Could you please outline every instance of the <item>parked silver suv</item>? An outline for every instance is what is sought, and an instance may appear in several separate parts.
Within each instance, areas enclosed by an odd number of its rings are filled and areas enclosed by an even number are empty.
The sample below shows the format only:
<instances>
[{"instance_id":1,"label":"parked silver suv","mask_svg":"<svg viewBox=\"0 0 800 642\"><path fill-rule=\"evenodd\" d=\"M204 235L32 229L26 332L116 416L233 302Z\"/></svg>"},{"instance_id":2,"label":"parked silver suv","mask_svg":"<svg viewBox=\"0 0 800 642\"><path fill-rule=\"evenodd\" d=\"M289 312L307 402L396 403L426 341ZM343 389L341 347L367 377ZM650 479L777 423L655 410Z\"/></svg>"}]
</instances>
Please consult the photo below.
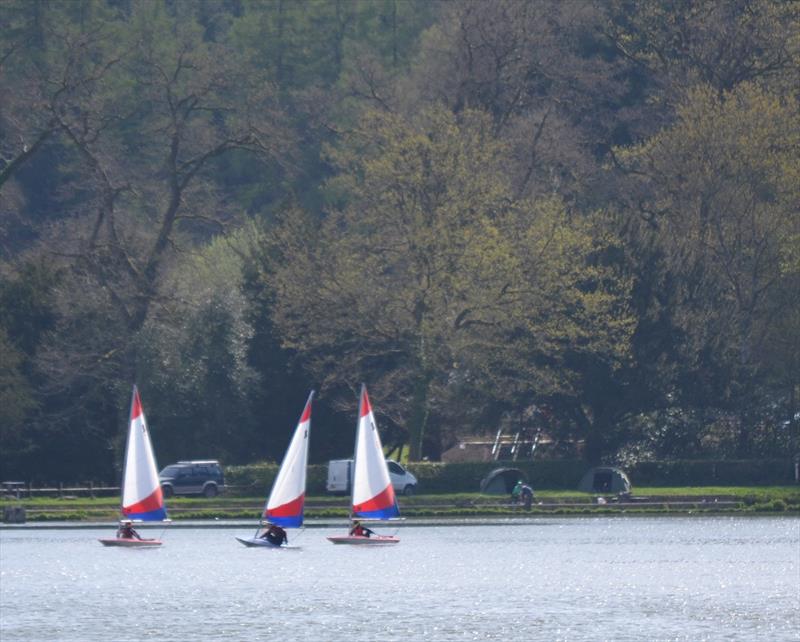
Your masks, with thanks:
<instances>
[{"instance_id":1,"label":"parked silver suv","mask_svg":"<svg viewBox=\"0 0 800 642\"><path fill-rule=\"evenodd\" d=\"M174 495L201 495L210 498L215 496L224 490L224 477L222 468L217 460L198 460L196 461L180 461L166 467L159 473L159 477L164 497L170 497Z\"/></svg>"}]
</instances>

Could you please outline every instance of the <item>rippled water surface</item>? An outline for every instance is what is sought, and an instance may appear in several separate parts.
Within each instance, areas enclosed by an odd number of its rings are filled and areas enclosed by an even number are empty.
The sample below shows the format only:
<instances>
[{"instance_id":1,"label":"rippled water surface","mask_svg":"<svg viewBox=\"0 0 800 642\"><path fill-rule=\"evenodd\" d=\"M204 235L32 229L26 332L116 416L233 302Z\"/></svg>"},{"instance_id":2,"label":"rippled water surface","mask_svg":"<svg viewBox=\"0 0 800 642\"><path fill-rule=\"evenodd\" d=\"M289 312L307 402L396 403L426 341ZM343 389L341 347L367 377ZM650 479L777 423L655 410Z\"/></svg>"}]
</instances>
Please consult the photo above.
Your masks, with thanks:
<instances>
[{"instance_id":1,"label":"rippled water surface","mask_svg":"<svg viewBox=\"0 0 800 642\"><path fill-rule=\"evenodd\" d=\"M114 530L0 530L0 640L41 640L357 640L362 642L390 640L800 640L800 520L793 518L649 517L511 521L492 526L403 526L400 545L376 548L333 546L324 537L345 529L309 528L291 539L301 550L249 549L234 541L233 535L250 535L249 529L169 529L161 549L130 550L101 547L96 538L110 536Z\"/></svg>"}]
</instances>

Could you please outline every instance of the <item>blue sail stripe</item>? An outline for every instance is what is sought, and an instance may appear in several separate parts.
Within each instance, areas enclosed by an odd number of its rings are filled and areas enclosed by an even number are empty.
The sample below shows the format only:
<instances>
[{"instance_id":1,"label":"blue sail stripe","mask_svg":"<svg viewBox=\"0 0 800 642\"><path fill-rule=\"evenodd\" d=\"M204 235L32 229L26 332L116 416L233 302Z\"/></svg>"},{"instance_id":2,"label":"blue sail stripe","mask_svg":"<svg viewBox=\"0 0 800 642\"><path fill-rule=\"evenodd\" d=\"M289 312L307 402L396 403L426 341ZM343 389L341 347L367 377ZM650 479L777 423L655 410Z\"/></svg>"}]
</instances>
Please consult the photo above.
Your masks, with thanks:
<instances>
[{"instance_id":1,"label":"blue sail stripe","mask_svg":"<svg viewBox=\"0 0 800 642\"><path fill-rule=\"evenodd\" d=\"M298 528L302 526L303 522L303 513L293 516L267 516L267 522L280 526L284 528Z\"/></svg>"},{"instance_id":2,"label":"blue sail stripe","mask_svg":"<svg viewBox=\"0 0 800 642\"><path fill-rule=\"evenodd\" d=\"M124 519L136 520L145 522L150 521L163 521L167 519L167 514L165 508L160 508L155 510L141 513L131 513L124 516Z\"/></svg>"},{"instance_id":3,"label":"blue sail stripe","mask_svg":"<svg viewBox=\"0 0 800 642\"><path fill-rule=\"evenodd\" d=\"M366 519L389 519L399 517L400 513L396 503L386 508L378 510L355 512L354 517Z\"/></svg>"}]
</instances>

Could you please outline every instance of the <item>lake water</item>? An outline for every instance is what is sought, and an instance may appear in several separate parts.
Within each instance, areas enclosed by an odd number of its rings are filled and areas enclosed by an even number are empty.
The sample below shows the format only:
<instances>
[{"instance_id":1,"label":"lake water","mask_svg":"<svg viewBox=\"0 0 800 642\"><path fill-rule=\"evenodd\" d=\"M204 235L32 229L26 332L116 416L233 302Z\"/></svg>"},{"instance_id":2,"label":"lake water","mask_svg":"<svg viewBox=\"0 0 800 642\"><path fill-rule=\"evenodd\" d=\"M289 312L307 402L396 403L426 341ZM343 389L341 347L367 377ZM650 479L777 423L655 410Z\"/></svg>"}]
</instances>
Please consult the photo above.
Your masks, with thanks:
<instances>
[{"instance_id":1,"label":"lake water","mask_svg":"<svg viewBox=\"0 0 800 642\"><path fill-rule=\"evenodd\" d=\"M387 547L332 546L324 537L345 531L341 528L309 528L289 538L302 550L251 549L241 546L232 536L251 534L253 528L169 528L160 549L130 550L101 547L96 538L111 536L114 528L67 530L0 530L0 638L3 642L47 640L312 640L316 641L575 640L800 640L800 519L788 517L623 517L511 520L488 525L404 526L397 531L402 543Z\"/></svg>"}]
</instances>

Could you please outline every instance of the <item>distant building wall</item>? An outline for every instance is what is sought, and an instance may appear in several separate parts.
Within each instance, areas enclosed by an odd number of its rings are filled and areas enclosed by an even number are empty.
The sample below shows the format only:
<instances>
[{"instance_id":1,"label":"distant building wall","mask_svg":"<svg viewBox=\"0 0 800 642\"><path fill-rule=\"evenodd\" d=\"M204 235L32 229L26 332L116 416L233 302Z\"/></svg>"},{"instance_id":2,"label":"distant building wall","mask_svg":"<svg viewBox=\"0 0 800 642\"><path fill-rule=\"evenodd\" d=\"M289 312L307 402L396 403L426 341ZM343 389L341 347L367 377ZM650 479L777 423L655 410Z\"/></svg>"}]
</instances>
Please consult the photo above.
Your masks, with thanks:
<instances>
[{"instance_id":1,"label":"distant building wall","mask_svg":"<svg viewBox=\"0 0 800 642\"><path fill-rule=\"evenodd\" d=\"M486 462L492 460L492 442L471 442L462 442L442 453L441 461L447 463Z\"/></svg>"}]
</instances>

